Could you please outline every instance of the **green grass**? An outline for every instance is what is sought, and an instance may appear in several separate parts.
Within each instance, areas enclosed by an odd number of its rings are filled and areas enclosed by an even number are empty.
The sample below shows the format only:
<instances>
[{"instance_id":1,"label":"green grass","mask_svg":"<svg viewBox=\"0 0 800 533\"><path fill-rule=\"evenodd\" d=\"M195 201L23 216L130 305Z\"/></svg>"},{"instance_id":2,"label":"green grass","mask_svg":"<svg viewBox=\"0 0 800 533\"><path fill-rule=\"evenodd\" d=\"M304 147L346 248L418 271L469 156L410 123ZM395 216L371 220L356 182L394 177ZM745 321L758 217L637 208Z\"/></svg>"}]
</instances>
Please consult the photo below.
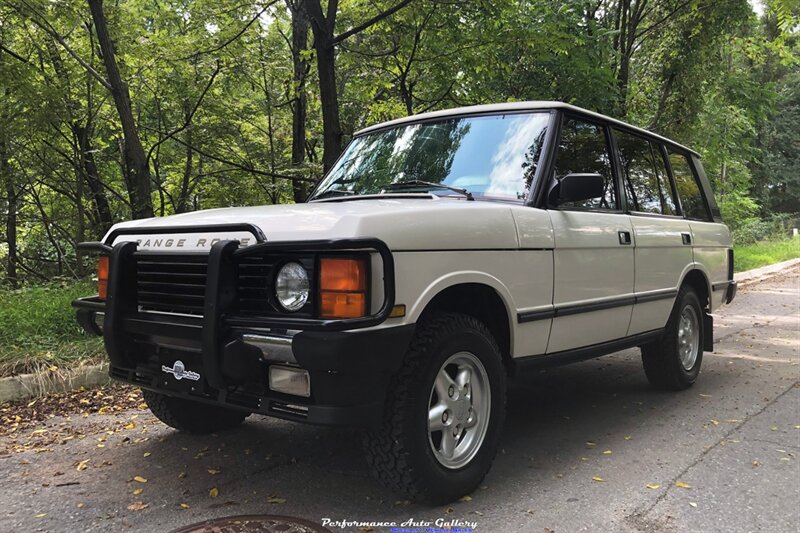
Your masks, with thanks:
<instances>
[{"instance_id":1,"label":"green grass","mask_svg":"<svg viewBox=\"0 0 800 533\"><path fill-rule=\"evenodd\" d=\"M791 239L772 241L761 241L750 245L734 246L735 270L739 272L764 266L800 257L800 238Z\"/></svg>"},{"instance_id":2,"label":"green grass","mask_svg":"<svg viewBox=\"0 0 800 533\"><path fill-rule=\"evenodd\" d=\"M75 320L75 313L70 304L73 299L95 293L95 285L90 282L64 282L13 290L0 290L0 376L30 372L42 367L57 367L68 366L82 360L99 359L103 353L102 340L86 336Z\"/></svg>"}]
</instances>

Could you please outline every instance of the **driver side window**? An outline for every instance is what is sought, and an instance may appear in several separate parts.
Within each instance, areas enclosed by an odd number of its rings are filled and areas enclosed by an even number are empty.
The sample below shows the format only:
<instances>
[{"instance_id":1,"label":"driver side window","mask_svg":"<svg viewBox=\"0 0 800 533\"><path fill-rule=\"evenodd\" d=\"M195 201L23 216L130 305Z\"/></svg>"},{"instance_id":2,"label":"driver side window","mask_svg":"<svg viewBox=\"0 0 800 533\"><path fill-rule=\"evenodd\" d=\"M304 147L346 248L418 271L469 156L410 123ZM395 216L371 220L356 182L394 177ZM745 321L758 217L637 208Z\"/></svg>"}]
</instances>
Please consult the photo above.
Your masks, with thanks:
<instances>
[{"instance_id":1,"label":"driver side window","mask_svg":"<svg viewBox=\"0 0 800 533\"><path fill-rule=\"evenodd\" d=\"M572 208L585 209L604 209L613 210L618 209L616 187L610 163L610 153L607 137L603 126L580 119L567 117L562 124L555 162L555 179L559 180L568 174L575 173L596 173L601 175L605 180L603 196L597 198L563 203L558 207L568 209Z\"/></svg>"}]
</instances>

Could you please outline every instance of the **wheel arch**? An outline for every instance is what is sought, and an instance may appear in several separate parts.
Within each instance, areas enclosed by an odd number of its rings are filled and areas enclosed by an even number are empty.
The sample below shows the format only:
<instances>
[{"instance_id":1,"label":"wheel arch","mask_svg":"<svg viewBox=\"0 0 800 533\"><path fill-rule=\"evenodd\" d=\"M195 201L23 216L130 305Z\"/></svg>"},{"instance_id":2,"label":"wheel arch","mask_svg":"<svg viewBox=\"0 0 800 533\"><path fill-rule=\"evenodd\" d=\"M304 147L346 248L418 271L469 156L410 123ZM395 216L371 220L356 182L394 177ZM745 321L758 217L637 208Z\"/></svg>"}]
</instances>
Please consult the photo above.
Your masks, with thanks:
<instances>
[{"instance_id":1,"label":"wheel arch","mask_svg":"<svg viewBox=\"0 0 800 533\"><path fill-rule=\"evenodd\" d=\"M506 367L510 366L513 349L513 301L509 292L499 280L485 274L477 273L470 273L466 275L453 275L442 278L433 283L420 298L409 315L412 321L417 322L425 319L425 316L435 312L457 312L472 316L484 323L492 333L500 348Z\"/></svg>"},{"instance_id":2,"label":"wheel arch","mask_svg":"<svg viewBox=\"0 0 800 533\"><path fill-rule=\"evenodd\" d=\"M703 311L710 312L712 303L711 301L712 289L707 272L699 265L695 263L688 268L686 272L682 275L679 287L688 286L692 287L698 295L700 301L703 305Z\"/></svg>"}]
</instances>

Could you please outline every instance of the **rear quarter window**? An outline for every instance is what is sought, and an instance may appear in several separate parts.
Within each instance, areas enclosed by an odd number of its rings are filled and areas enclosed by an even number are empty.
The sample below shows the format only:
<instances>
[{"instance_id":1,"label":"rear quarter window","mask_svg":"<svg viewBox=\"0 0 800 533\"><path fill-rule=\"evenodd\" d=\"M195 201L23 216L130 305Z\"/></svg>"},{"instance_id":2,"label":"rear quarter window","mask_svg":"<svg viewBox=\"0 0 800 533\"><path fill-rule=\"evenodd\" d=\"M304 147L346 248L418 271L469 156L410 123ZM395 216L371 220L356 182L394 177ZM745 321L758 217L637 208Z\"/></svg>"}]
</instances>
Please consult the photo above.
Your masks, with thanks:
<instances>
[{"instance_id":1,"label":"rear quarter window","mask_svg":"<svg viewBox=\"0 0 800 533\"><path fill-rule=\"evenodd\" d=\"M674 198L660 145L655 144L647 139L614 129L614 136L617 142L622 170L625 194L629 210L639 212L670 215L677 215L676 202Z\"/></svg>"},{"instance_id":2,"label":"rear quarter window","mask_svg":"<svg viewBox=\"0 0 800 533\"><path fill-rule=\"evenodd\" d=\"M710 219L704 199L699 187L697 178L686 155L675 152L669 152L669 160L675 182L676 187L681 203L684 214L687 218L706 221Z\"/></svg>"}]
</instances>

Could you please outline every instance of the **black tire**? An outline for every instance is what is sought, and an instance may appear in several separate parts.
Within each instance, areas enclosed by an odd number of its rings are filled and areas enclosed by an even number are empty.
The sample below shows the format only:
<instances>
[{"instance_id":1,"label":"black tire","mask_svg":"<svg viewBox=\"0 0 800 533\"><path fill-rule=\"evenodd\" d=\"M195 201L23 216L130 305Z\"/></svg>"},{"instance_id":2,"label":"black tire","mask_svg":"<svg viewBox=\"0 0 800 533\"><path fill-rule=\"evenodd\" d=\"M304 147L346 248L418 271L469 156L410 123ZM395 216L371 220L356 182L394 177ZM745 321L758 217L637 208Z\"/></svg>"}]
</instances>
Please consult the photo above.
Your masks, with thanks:
<instances>
[{"instance_id":1,"label":"black tire","mask_svg":"<svg viewBox=\"0 0 800 533\"><path fill-rule=\"evenodd\" d=\"M506 374L499 347L487 327L475 318L465 315L448 313L435 315L418 326L402 367L394 377L387 398L384 417L380 426L364 433L363 444L367 462L376 478L384 485L417 501L436 505L451 502L476 489L487 473L496 454L505 414L506 390ZM453 356L463 352L471 353L482 364L491 398L487 407L488 421L484 438L466 464L458 468L447 468L436 459L428 429L428 416L434 383L445 363Z\"/></svg>"},{"instance_id":2,"label":"black tire","mask_svg":"<svg viewBox=\"0 0 800 533\"><path fill-rule=\"evenodd\" d=\"M192 434L207 434L226 430L239 426L250 413L178 398L143 389L142 391L144 399L152 413L165 424L179 431Z\"/></svg>"},{"instance_id":3,"label":"black tire","mask_svg":"<svg viewBox=\"0 0 800 533\"><path fill-rule=\"evenodd\" d=\"M684 390L693 385L699 374L703 357L703 338L705 333L703 329L703 309L696 293L691 287L684 286L679 291L664 334L661 340L641 346L642 357L645 374L651 385L661 390ZM681 358L680 347L680 328L681 316L688 307L697 317L698 339L698 345L696 351L696 358L690 368L685 368Z\"/></svg>"}]
</instances>

